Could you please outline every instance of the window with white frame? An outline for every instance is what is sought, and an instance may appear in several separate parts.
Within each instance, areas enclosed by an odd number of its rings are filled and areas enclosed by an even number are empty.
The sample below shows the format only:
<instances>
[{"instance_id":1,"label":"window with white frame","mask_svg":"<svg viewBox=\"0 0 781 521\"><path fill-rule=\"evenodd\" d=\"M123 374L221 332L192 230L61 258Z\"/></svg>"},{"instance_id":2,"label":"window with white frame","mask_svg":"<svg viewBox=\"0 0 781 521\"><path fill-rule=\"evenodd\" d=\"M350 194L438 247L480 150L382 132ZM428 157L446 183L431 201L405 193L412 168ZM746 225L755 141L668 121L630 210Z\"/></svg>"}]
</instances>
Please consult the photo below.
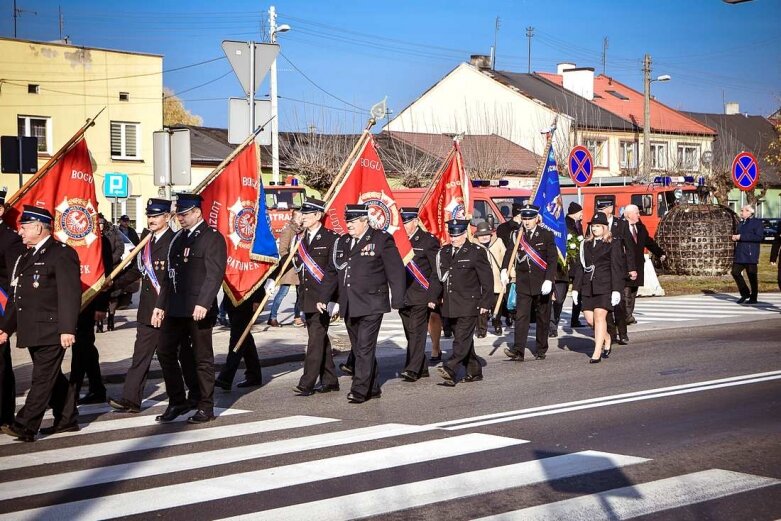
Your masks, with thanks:
<instances>
[{"instance_id":1,"label":"window with white frame","mask_svg":"<svg viewBox=\"0 0 781 521\"><path fill-rule=\"evenodd\" d=\"M584 145L590 152L594 161L594 167L608 167L607 148L607 142L605 139L597 138L590 138L585 140Z\"/></svg>"},{"instance_id":2,"label":"window with white frame","mask_svg":"<svg viewBox=\"0 0 781 521\"><path fill-rule=\"evenodd\" d=\"M36 137L38 140L38 153L43 154L50 154L52 149L51 126L51 118L42 116L24 116L20 115L17 120L18 124L18 136L31 137Z\"/></svg>"},{"instance_id":3,"label":"window with white frame","mask_svg":"<svg viewBox=\"0 0 781 521\"><path fill-rule=\"evenodd\" d=\"M111 151L112 159L141 159L139 134L140 124L132 122L123 122L111 121Z\"/></svg>"},{"instance_id":4,"label":"window with white frame","mask_svg":"<svg viewBox=\"0 0 781 521\"><path fill-rule=\"evenodd\" d=\"M620 144L619 156L620 160L620 168L625 169L632 169L637 168L637 143L633 142L623 141Z\"/></svg>"},{"instance_id":5,"label":"window with white frame","mask_svg":"<svg viewBox=\"0 0 781 521\"><path fill-rule=\"evenodd\" d=\"M662 170L667 169L667 145L663 143L650 143L650 151L651 169Z\"/></svg>"},{"instance_id":6,"label":"window with white frame","mask_svg":"<svg viewBox=\"0 0 781 521\"><path fill-rule=\"evenodd\" d=\"M679 144L677 148L677 162L679 169L687 171L699 171L700 150L699 146L687 144Z\"/></svg>"}]
</instances>

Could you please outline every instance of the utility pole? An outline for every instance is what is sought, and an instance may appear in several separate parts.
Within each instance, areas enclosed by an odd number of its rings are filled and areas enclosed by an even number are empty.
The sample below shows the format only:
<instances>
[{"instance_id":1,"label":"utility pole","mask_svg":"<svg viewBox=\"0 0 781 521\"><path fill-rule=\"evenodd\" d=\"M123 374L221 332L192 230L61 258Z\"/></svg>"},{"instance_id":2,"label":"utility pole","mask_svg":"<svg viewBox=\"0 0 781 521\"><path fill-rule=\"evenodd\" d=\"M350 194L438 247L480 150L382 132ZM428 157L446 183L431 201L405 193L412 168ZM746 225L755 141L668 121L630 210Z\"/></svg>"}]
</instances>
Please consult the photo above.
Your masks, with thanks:
<instances>
[{"instance_id":1,"label":"utility pole","mask_svg":"<svg viewBox=\"0 0 781 521\"><path fill-rule=\"evenodd\" d=\"M24 13L29 13L33 15L37 15L37 12L23 9L17 7L17 3L16 0L13 0L13 16L14 34L14 38L17 38L17 19Z\"/></svg>"},{"instance_id":2,"label":"utility pole","mask_svg":"<svg viewBox=\"0 0 781 521\"><path fill-rule=\"evenodd\" d=\"M531 40L534 35L534 27L530 26L526 28L526 36L528 40L528 61L527 72L530 73L531 71Z\"/></svg>"},{"instance_id":3,"label":"utility pole","mask_svg":"<svg viewBox=\"0 0 781 521\"><path fill-rule=\"evenodd\" d=\"M643 175L646 179L650 179L650 111L651 59L650 54L645 54L643 63L644 85L644 115L643 138Z\"/></svg>"},{"instance_id":4,"label":"utility pole","mask_svg":"<svg viewBox=\"0 0 781 521\"><path fill-rule=\"evenodd\" d=\"M606 66L607 56L608 42L608 38L606 35L603 40L602 61L602 74L606 76Z\"/></svg>"},{"instance_id":5,"label":"utility pole","mask_svg":"<svg viewBox=\"0 0 781 521\"><path fill-rule=\"evenodd\" d=\"M63 29L64 23L62 11L61 6L58 5L58 9L59 31L59 38L61 42L63 39Z\"/></svg>"},{"instance_id":6,"label":"utility pole","mask_svg":"<svg viewBox=\"0 0 781 521\"><path fill-rule=\"evenodd\" d=\"M272 182L279 182L279 152L278 129L278 106L277 83L277 62L275 58L271 65L270 74L271 117L271 143L272 165ZM269 9L269 27L270 43L276 43L276 35L277 27L276 20L277 14L273 4Z\"/></svg>"},{"instance_id":7,"label":"utility pole","mask_svg":"<svg viewBox=\"0 0 781 521\"><path fill-rule=\"evenodd\" d=\"M495 20L494 43L492 55L491 66L491 70L495 70L496 59L497 51L497 37L500 26L500 17L496 16Z\"/></svg>"}]
</instances>

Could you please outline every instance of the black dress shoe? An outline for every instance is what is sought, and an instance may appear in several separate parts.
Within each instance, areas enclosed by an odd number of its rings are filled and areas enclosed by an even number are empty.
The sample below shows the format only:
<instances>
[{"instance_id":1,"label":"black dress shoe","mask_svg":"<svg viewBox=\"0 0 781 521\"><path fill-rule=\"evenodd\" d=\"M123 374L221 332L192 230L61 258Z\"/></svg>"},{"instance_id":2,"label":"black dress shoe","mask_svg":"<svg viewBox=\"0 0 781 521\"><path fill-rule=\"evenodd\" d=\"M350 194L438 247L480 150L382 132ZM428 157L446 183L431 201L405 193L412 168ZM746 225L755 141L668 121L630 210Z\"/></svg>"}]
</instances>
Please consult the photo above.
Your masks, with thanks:
<instances>
[{"instance_id":1,"label":"black dress shoe","mask_svg":"<svg viewBox=\"0 0 781 521\"><path fill-rule=\"evenodd\" d=\"M194 415L187 419L187 423L193 424L197 424L206 423L215 420L216 418L213 413L208 413L200 408Z\"/></svg>"},{"instance_id":2,"label":"black dress shoe","mask_svg":"<svg viewBox=\"0 0 781 521\"><path fill-rule=\"evenodd\" d=\"M185 403L186 404L175 406L169 405L163 414L157 416L155 419L156 422L165 423L172 422L179 416L193 409L189 404Z\"/></svg>"},{"instance_id":3,"label":"black dress shoe","mask_svg":"<svg viewBox=\"0 0 781 521\"><path fill-rule=\"evenodd\" d=\"M74 421L66 425L55 424L50 427L42 428L38 431L44 435L51 435L59 433L68 432L75 432L81 430L77 422Z\"/></svg>"},{"instance_id":4,"label":"black dress shoe","mask_svg":"<svg viewBox=\"0 0 781 521\"><path fill-rule=\"evenodd\" d=\"M442 361L442 357L441 352L439 355L435 356L432 355L429 359L429 361L430 363L434 364L438 363Z\"/></svg>"},{"instance_id":5,"label":"black dress shoe","mask_svg":"<svg viewBox=\"0 0 781 521\"><path fill-rule=\"evenodd\" d=\"M15 424L3 425L0 430L4 433L15 438L19 441L28 442L35 442L35 433L32 432L25 429L19 425L14 423Z\"/></svg>"},{"instance_id":6,"label":"black dress shoe","mask_svg":"<svg viewBox=\"0 0 781 521\"><path fill-rule=\"evenodd\" d=\"M756 304L758 303L757 298L752 298L754 297L750 298L749 299L747 302L749 304Z\"/></svg>"},{"instance_id":7,"label":"black dress shoe","mask_svg":"<svg viewBox=\"0 0 781 521\"><path fill-rule=\"evenodd\" d=\"M636 324L637 322L637 320L633 316L627 318L626 323L628 325Z\"/></svg>"},{"instance_id":8,"label":"black dress shoe","mask_svg":"<svg viewBox=\"0 0 781 521\"><path fill-rule=\"evenodd\" d=\"M452 338L453 334L452 335L452 331L446 331L448 332L443 332L443 338Z\"/></svg>"},{"instance_id":9,"label":"black dress shoe","mask_svg":"<svg viewBox=\"0 0 781 521\"><path fill-rule=\"evenodd\" d=\"M367 399L363 398L352 392L351 392L347 394L347 399L349 403L353 403L357 404L364 403Z\"/></svg>"},{"instance_id":10,"label":"black dress shoe","mask_svg":"<svg viewBox=\"0 0 781 521\"><path fill-rule=\"evenodd\" d=\"M617 343L620 345L628 345L629 341L629 340L628 336L622 336L617 339Z\"/></svg>"},{"instance_id":11,"label":"black dress shoe","mask_svg":"<svg viewBox=\"0 0 781 521\"><path fill-rule=\"evenodd\" d=\"M557 330L551 330L549 333L548 337L551 338L553 338L558 337L558 333Z\"/></svg>"},{"instance_id":12,"label":"black dress shoe","mask_svg":"<svg viewBox=\"0 0 781 521\"><path fill-rule=\"evenodd\" d=\"M488 333L478 333L476 336L476 337L481 339L482 338L486 338L487 334Z\"/></svg>"},{"instance_id":13,"label":"black dress shoe","mask_svg":"<svg viewBox=\"0 0 781 521\"><path fill-rule=\"evenodd\" d=\"M737 301L738 304L742 304L749 299L749 296L741 296Z\"/></svg>"},{"instance_id":14,"label":"black dress shoe","mask_svg":"<svg viewBox=\"0 0 781 521\"><path fill-rule=\"evenodd\" d=\"M424 369L419 373L418 378L426 378L430 376L429 370L428 369Z\"/></svg>"},{"instance_id":15,"label":"black dress shoe","mask_svg":"<svg viewBox=\"0 0 781 521\"><path fill-rule=\"evenodd\" d=\"M523 354L513 349L508 348L504 348L504 354L510 358L511 360L518 361L523 361Z\"/></svg>"},{"instance_id":16,"label":"black dress shoe","mask_svg":"<svg viewBox=\"0 0 781 521\"><path fill-rule=\"evenodd\" d=\"M537 360L545 360L546 358L546 354L535 354L534 359Z\"/></svg>"},{"instance_id":17,"label":"black dress shoe","mask_svg":"<svg viewBox=\"0 0 781 521\"><path fill-rule=\"evenodd\" d=\"M340 365L339 363L339 368L343 373L347 375L352 376L354 375L354 368L349 366L345 363L341 363Z\"/></svg>"},{"instance_id":18,"label":"black dress shoe","mask_svg":"<svg viewBox=\"0 0 781 521\"><path fill-rule=\"evenodd\" d=\"M409 382L414 382L418 380L419 378L417 374L412 371L411 371L406 370L402 372L401 371L400 376L404 381Z\"/></svg>"},{"instance_id":19,"label":"black dress shoe","mask_svg":"<svg viewBox=\"0 0 781 521\"><path fill-rule=\"evenodd\" d=\"M483 380L483 376L482 374L474 375L468 375L468 374L464 376L463 381L466 382L470 382L468 383L481 381Z\"/></svg>"},{"instance_id":20,"label":"black dress shoe","mask_svg":"<svg viewBox=\"0 0 781 521\"><path fill-rule=\"evenodd\" d=\"M215 379L214 383L215 387L217 387L224 390L225 391L231 391L232 386L231 383L221 379L219 377Z\"/></svg>"},{"instance_id":21,"label":"black dress shoe","mask_svg":"<svg viewBox=\"0 0 781 521\"><path fill-rule=\"evenodd\" d=\"M602 353L602 358L608 359L610 355L612 350L612 349L604 349Z\"/></svg>"},{"instance_id":22,"label":"black dress shoe","mask_svg":"<svg viewBox=\"0 0 781 521\"><path fill-rule=\"evenodd\" d=\"M134 404L123 398L117 399L109 398L108 403L115 411L120 412L140 413L141 407Z\"/></svg>"},{"instance_id":23,"label":"black dress shoe","mask_svg":"<svg viewBox=\"0 0 781 521\"><path fill-rule=\"evenodd\" d=\"M323 385L315 389L315 392L320 393L324 393L335 392L340 390L340 388L339 384L332 384L328 385Z\"/></svg>"},{"instance_id":24,"label":"black dress shoe","mask_svg":"<svg viewBox=\"0 0 781 521\"><path fill-rule=\"evenodd\" d=\"M595 364L601 362L601 358L596 359L590 358L589 361L590 364Z\"/></svg>"},{"instance_id":25,"label":"black dress shoe","mask_svg":"<svg viewBox=\"0 0 781 521\"><path fill-rule=\"evenodd\" d=\"M266 324L272 327L282 327L282 326L278 321L277 319L269 319Z\"/></svg>"},{"instance_id":26,"label":"black dress shoe","mask_svg":"<svg viewBox=\"0 0 781 521\"><path fill-rule=\"evenodd\" d=\"M250 380L251 379L245 379L247 380L243 380L237 384L237 388L259 387L262 386L262 382L263 381L254 379Z\"/></svg>"},{"instance_id":27,"label":"black dress shoe","mask_svg":"<svg viewBox=\"0 0 781 521\"><path fill-rule=\"evenodd\" d=\"M444 381L443 384L447 386L455 386L455 375L450 372L451 371L444 367L438 367L437 370L438 374L442 377Z\"/></svg>"},{"instance_id":28,"label":"black dress shoe","mask_svg":"<svg viewBox=\"0 0 781 521\"><path fill-rule=\"evenodd\" d=\"M315 391L312 389L306 389L298 385L297 385L293 387L293 392L299 396L309 396L313 395Z\"/></svg>"},{"instance_id":29,"label":"black dress shoe","mask_svg":"<svg viewBox=\"0 0 781 521\"><path fill-rule=\"evenodd\" d=\"M77 403L78 405L95 404L101 404L106 403L106 396L105 392L101 393L88 392L84 397L78 399Z\"/></svg>"}]
</instances>

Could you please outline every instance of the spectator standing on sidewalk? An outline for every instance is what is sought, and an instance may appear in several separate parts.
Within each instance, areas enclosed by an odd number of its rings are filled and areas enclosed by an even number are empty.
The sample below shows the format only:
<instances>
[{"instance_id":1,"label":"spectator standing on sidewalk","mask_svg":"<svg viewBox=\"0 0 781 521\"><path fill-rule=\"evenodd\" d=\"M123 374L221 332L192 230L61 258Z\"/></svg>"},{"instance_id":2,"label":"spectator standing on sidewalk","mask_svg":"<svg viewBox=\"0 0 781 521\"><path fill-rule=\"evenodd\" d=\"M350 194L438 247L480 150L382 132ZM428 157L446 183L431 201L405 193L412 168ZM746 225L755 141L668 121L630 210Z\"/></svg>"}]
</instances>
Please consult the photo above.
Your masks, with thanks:
<instances>
[{"instance_id":1,"label":"spectator standing on sidewalk","mask_svg":"<svg viewBox=\"0 0 781 521\"><path fill-rule=\"evenodd\" d=\"M746 205L741 208L741 221L738 226L737 233L732 235L731 239L735 242L734 261L731 273L737 285L741 296L736 303L741 304L745 302L750 304L757 303L758 291L758 280L757 269L759 261L760 245L764 237L762 222L758 219L754 218L755 210L752 205ZM742 274L744 270L748 273L749 286L747 285Z\"/></svg>"},{"instance_id":2,"label":"spectator standing on sidewalk","mask_svg":"<svg viewBox=\"0 0 781 521\"><path fill-rule=\"evenodd\" d=\"M297 291L299 283L298 276L291 263L281 277L278 288L272 302L269 319L267 325L274 327L281 327L282 324L278 321L278 312L284 299L287 295L291 286L295 286ZM302 215L300 210L294 209L291 218L286 224L280 232L279 243L279 249L280 259L285 259L294 243L296 236L301 232ZM300 316L300 311L297 297L294 306L294 325L299 328L304 324ZM275 279L278 273L276 273L269 277Z\"/></svg>"}]
</instances>

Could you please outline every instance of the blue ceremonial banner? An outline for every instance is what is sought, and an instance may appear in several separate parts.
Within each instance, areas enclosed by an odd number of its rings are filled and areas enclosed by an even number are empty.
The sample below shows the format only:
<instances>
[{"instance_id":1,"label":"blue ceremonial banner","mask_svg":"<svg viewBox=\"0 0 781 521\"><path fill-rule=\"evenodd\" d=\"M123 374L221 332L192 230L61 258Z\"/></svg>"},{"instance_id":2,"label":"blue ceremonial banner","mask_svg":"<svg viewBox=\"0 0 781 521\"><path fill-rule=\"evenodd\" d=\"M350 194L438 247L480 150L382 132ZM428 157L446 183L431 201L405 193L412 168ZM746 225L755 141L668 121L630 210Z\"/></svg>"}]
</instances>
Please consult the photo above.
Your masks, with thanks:
<instances>
[{"instance_id":1,"label":"blue ceremonial banner","mask_svg":"<svg viewBox=\"0 0 781 521\"><path fill-rule=\"evenodd\" d=\"M251 250L251 258L255 259L259 258L264 259L274 259L279 260L279 254L276 241L271 229L270 219L267 211L265 193L262 178L259 178L259 194L257 208L257 215L255 232Z\"/></svg>"},{"instance_id":2,"label":"blue ceremonial banner","mask_svg":"<svg viewBox=\"0 0 781 521\"><path fill-rule=\"evenodd\" d=\"M542 219L541 225L553 233L560 260L563 264L566 258L566 242L567 232L559 179L559 174L553 148L549 143L547 160L532 199L532 204L540 208L540 215Z\"/></svg>"}]
</instances>

